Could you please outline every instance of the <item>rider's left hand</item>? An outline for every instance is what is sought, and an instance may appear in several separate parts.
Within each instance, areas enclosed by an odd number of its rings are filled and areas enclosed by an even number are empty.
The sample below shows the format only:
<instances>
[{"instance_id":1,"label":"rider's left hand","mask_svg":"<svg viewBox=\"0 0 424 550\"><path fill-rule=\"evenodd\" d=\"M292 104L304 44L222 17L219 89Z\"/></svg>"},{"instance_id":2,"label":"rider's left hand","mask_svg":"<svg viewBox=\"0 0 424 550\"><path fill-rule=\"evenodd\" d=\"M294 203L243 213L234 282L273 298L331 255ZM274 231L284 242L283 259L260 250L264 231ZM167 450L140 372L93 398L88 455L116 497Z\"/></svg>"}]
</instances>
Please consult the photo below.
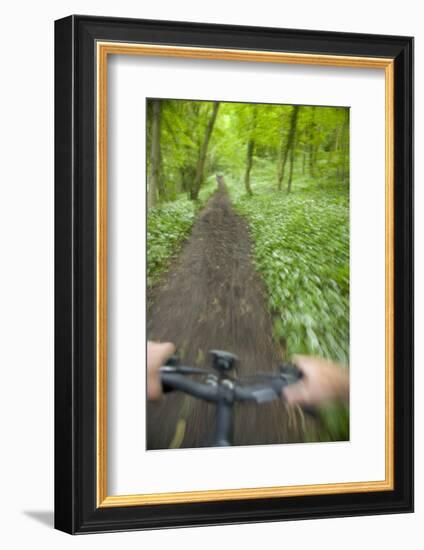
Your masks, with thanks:
<instances>
[{"instance_id":1,"label":"rider's left hand","mask_svg":"<svg viewBox=\"0 0 424 550\"><path fill-rule=\"evenodd\" d=\"M150 400L157 400L161 398L162 394L162 387L160 377L160 367L166 363L169 358L175 353L175 345L171 343L161 343L148 341L147 346L147 398Z\"/></svg>"}]
</instances>

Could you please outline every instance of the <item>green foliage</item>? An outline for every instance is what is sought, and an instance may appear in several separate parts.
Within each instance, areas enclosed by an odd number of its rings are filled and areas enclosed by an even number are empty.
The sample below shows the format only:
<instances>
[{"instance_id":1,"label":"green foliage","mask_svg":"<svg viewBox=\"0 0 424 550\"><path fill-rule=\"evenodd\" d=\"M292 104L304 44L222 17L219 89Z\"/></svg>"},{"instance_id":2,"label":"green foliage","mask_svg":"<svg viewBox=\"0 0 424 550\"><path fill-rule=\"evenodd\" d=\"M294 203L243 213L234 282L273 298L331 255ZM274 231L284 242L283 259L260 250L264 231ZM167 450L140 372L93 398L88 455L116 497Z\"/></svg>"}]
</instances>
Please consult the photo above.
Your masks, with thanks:
<instances>
[{"instance_id":1,"label":"green foliage","mask_svg":"<svg viewBox=\"0 0 424 550\"><path fill-rule=\"evenodd\" d=\"M277 194L266 177L270 170L267 162L263 162L258 171L262 176L257 180L255 196L251 197L246 196L240 183L229 179L230 191L236 210L247 219L254 244L254 262L266 285L268 297L268 305L273 317L274 338L282 342L289 356L296 353L316 355L332 359L343 364L349 364L349 195L346 186L331 184L312 187L309 181L301 178L301 171L298 166L296 183L298 191L289 195L283 193ZM349 408L347 404L335 403L319 410L319 431L305 434L306 440L337 441L349 439Z\"/></svg>"},{"instance_id":2,"label":"green foliage","mask_svg":"<svg viewBox=\"0 0 424 550\"><path fill-rule=\"evenodd\" d=\"M349 133L349 112L347 108L304 106L299 107L294 140L288 140L293 111L293 105L221 103L209 145L200 198L215 186L215 175L222 172L238 209L248 219L255 244L255 260L268 288L269 306L275 317L274 335L285 340L289 352L313 353L348 363L349 307L349 214L348 203ZM213 105L207 101L162 100L160 128L161 156L161 190L159 205L148 212L148 278L149 286L155 281L189 232L199 205L186 200L194 180L200 148ZM254 198L245 198L246 153L248 142L254 140L253 162L249 178ZM290 162L291 194L285 194L288 169L282 171L282 163ZM148 102L148 150L151 142L151 106ZM283 184L278 192L278 173L283 173ZM292 152L287 156L288 146Z\"/></svg>"},{"instance_id":3,"label":"green foliage","mask_svg":"<svg viewBox=\"0 0 424 550\"><path fill-rule=\"evenodd\" d=\"M232 184L231 191L236 208L248 221L254 243L254 260L268 290L269 307L274 316L274 327L275 337L283 340L289 354L300 353L319 355L347 364L349 355L349 201L347 190L339 187L329 187L324 191L317 189L305 189L295 194L278 194L266 190L250 199L240 193L239 188Z\"/></svg>"},{"instance_id":4,"label":"green foliage","mask_svg":"<svg viewBox=\"0 0 424 550\"><path fill-rule=\"evenodd\" d=\"M242 180L246 164L246 151L248 140L253 139L255 143L255 156L251 176L254 191L255 179L262 183L263 167L266 166L266 178L269 185L276 186L278 167L287 146L291 115L293 110L293 105L254 104L222 103L211 142L211 155L214 161L210 166L230 177ZM342 184L348 185L349 169L349 109L339 107L326 107L300 106L293 146L294 152L293 158L295 169L301 167L302 175L309 176L308 185L337 181ZM296 181L292 189L296 191Z\"/></svg>"},{"instance_id":5,"label":"green foliage","mask_svg":"<svg viewBox=\"0 0 424 550\"><path fill-rule=\"evenodd\" d=\"M201 146L207 125L212 112L213 102L201 101L171 100L164 99L161 102L160 141L160 179L164 189L164 194L158 198L163 202L177 199L182 192L189 194L193 184ZM149 177L151 172L152 118L152 100L147 100L147 171ZM207 161L207 173L205 179L214 168L214 152L211 147Z\"/></svg>"},{"instance_id":6,"label":"green foliage","mask_svg":"<svg viewBox=\"0 0 424 550\"><path fill-rule=\"evenodd\" d=\"M349 407L347 404L339 403L334 403L326 406L326 407L319 410L321 428L317 437L322 441L344 441L349 440Z\"/></svg>"},{"instance_id":7,"label":"green foliage","mask_svg":"<svg viewBox=\"0 0 424 550\"><path fill-rule=\"evenodd\" d=\"M147 220L147 287L149 288L158 281L159 277L168 266L173 257L178 253L182 244L189 234L197 214L215 189L211 182L202 189L198 201L194 202L189 200L185 197L181 196L175 201L163 203L156 207L149 210Z\"/></svg>"},{"instance_id":8,"label":"green foliage","mask_svg":"<svg viewBox=\"0 0 424 550\"><path fill-rule=\"evenodd\" d=\"M221 103L209 142L205 137L213 108L212 101L161 100L160 117L152 117L152 102L147 103L147 173L149 182L153 166L159 166L159 176L148 190L149 197L153 196L148 213L147 255L148 289L156 282L178 252L190 232L198 211L216 187L216 174L222 174L236 209L248 222L254 246L254 262L267 288L269 310L273 317L274 338L282 342L288 354L301 353L322 356L345 364L349 363L349 109L340 107L301 106L297 109L292 105ZM321 427L318 434L310 434L312 440L346 440L349 436L349 408L344 405L336 404L320 411ZM201 173L199 201L188 200L195 186L196 173ZM161 136L159 153L152 144L152 134ZM201 154L202 144L207 142L206 157Z\"/></svg>"},{"instance_id":9,"label":"green foliage","mask_svg":"<svg viewBox=\"0 0 424 550\"><path fill-rule=\"evenodd\" d=\"M246 165L246 152L249 139L254 141L254 161L251 175L254 188L255 171L262 162L272 163L272 172L269 176L270 184L277 185L277 174L281 168L281 159L286 158L288 146L292 149L294 166L302 165L302 173L322 182L335 180L347 185L349 174L349 109L341 107L300 106L293 143L288 144L288 138L293 105L221 103L207 152L204 181L212 174L223 173L234 178L242 178ZM160 173L159 200L163 202L176 199L182 192L189 193L193 183L199 159L199 153L214 103L210 101L170 100L165 99L161 101L160 132ZM152 112L152 100L147 101L147 169L149 177L151 172ZM296 190L295 181L292 190Z\"/></svg>"}]
</instances>

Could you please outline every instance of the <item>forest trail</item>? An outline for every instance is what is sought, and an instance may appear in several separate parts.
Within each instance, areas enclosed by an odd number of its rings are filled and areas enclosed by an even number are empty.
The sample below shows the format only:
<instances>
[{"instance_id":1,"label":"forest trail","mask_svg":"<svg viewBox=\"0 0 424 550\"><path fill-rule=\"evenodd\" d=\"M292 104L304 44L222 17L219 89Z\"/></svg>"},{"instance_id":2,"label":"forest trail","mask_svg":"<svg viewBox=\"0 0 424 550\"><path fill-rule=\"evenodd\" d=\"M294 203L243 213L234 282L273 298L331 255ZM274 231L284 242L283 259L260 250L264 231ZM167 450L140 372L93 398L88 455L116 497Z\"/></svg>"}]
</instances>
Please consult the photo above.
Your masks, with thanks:
<instances>
[{"instance_id":1,"label":"forest trail","mask_svg":"<svg viewBox=\"0 0 424 550\"><path fill-rule=\"evenodd\" d=\"M149 296L150 305L147 320L147 331L149 340L173 341L176 345L178 354L186 365L209 366L208 349L223 349L236 354L240 360L236 374L240 377L260 371L275 371L282 358L282 349L278 349L272 337L272 321L266 306L266 293L262 282L252 263L252 244L246 222L234 211L224 185L220 183L219 187L200 214L193 227L191 235L184 245L178 257ZM147 449L204 446L213 429L213 406L176 392L168 394L160 403L148 403L147 426ZM274 402L261 406L238 404L235 411L234 445L299 442L305 440L304 419L297 414L289 415L283 402Z\"/></svg>"}]
</instances>

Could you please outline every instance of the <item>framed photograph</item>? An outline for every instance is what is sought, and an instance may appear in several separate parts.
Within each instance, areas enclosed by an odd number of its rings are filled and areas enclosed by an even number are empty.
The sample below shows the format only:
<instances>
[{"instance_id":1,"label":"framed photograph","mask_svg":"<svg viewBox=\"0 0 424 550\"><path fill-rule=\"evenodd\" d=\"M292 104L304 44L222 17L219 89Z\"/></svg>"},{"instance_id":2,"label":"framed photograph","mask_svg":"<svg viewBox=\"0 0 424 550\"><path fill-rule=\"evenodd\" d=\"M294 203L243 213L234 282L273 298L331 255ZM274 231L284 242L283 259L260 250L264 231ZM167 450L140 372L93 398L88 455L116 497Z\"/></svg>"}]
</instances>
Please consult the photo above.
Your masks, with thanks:
<instances>
[{"instance_id":1,"label":"framed photograph","mask_svg":"<svg viewBox=\"0 0 424 550\"><path fill-rule=\"evenodd\" d=\"M404 512L413 510L413 38L406 37L79 16L71 16L55 22L55 526L68 534Z\"/></svg>"}]
</instances>

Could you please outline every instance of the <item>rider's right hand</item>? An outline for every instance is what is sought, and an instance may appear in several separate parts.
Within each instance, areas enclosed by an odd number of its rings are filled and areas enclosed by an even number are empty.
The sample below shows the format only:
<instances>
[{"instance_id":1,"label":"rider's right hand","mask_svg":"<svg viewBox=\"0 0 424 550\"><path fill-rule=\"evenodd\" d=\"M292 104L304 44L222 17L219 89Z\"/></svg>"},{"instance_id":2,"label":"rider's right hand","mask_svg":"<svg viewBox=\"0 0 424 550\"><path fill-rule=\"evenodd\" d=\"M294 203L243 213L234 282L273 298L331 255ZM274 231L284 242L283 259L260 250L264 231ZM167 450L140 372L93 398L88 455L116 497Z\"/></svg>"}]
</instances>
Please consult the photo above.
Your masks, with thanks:
<instances>
[{"instance_id":1,"label":"rider's right hand","mask_svg":"<svg viewBox=\"0 0 424 550\"><path fill-rule=\"evenodd\" d=\"M162 394L162 385L160 377L160 369L175 352L175 346L171 343L161 343L148 341L147 346L147 396L148 400L157 400L161 398Z\"/></svg>"},{"instance_id":2,"label":"rider's right hand","mask_svg":"<svg viewBox=\"0 0 424 550\"><path fill-rule=\"evenodd\" d=\"M324 405L333 401L348 401L349 397L349 369L341 366L331 361L317 357L297 355L293 357L292 361L300 370L302 374L302 378L294 384L286 387L282 390L284 399L290 404L294 404L306 407L312 407Z\"/></svg>"}]
</instances>

